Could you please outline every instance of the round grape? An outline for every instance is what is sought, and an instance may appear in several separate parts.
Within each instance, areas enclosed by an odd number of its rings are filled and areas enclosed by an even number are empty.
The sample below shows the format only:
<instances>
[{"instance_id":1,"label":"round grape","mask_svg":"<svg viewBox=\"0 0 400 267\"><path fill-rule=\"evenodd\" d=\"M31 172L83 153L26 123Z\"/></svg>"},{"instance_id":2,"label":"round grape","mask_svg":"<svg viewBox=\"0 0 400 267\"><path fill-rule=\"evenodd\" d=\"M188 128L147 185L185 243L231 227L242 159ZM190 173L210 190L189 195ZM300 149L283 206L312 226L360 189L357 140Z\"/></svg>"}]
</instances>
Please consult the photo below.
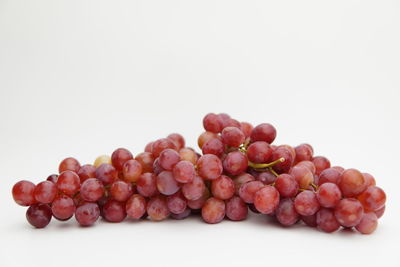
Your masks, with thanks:
<instances>
[{"instance_id":1,"label":"round grape","mask_svg":"<svg viewBox=\"0 0 400 267\"><path fill-rule=\"evenodd\" d=\"M50 223L52 216L51 208L46 204L32 204L28 209L26 213L26 217L29 223L36 228L43 228L47 226Z\"/></svg>"},{"instance_id":2,"label":"round grape","mask_svg":"<svg viewBox=\"0 0 400 267\"><path fill-rule=\"evenodd\" d=\"M34 195L35 185L31 182L29 181L23 180L18 182L13 186L12 190L12 194L14 201L18 204L22 206L29 206L35 203L36 201Z\"/></svg>"}]
</instances>

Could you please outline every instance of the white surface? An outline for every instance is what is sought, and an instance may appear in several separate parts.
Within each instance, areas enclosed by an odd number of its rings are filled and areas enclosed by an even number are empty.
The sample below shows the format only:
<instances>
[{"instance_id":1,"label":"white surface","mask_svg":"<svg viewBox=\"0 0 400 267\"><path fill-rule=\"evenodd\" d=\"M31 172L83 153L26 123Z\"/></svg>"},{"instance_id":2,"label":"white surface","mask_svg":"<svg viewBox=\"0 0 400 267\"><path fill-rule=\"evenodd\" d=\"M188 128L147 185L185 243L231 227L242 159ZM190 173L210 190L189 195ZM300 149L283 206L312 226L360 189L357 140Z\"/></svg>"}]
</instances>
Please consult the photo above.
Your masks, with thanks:
<instances>
[{"instance_id":1,"label":"white surface","mask_svg":"<svg viewBox=\"0 0 400 267\"><path fill-rule=\"evenodd\" d=\"M399 251L399 184L398 158L399 152L400 48L400 6L398 1L185 1L0 1L0 136L1 188L0 265L5 266L279 266L400 266ZM25 209L13 203L10 192L13 184L20 179L31 179L38 182L57 170L58 162L67 156L75 156L83 163L91 163L99 154L110 153L119 146L128 148L136 154L142 151L147 142L178 130L185 136L189 145L195 146L197 137L202 131L201 120L203 115L211 111L228 113L240 120L274 123L278 130L277 143L297 144L310 141L317 153L329 157L334 165L353 167L372 173L388 195L387 210L376 232L369 236L344 231L329 235L306 227L280 228L259 215L240 223L226 221L217 225L203 224L198 217L182 221L148 222L112 224L101 222L91 228L80 228L72 221L68 223L53 222L44 230L33 230L25 221Z\"/></svg>"}]
</instances>

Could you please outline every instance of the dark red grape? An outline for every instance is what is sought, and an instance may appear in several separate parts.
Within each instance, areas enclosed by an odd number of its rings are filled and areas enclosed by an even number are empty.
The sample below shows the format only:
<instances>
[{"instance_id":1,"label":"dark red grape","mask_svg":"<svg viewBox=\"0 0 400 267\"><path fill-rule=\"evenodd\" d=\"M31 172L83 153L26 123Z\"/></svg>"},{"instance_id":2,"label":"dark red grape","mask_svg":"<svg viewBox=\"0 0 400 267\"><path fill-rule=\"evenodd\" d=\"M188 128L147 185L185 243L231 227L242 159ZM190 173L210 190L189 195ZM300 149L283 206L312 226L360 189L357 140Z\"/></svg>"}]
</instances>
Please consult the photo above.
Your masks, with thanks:
<instances>
[{"instance_id":1,"label":"dark red grape","mask_svg":"<svg viewBox=\"0 0 400 267\"><path fill-rule=\"evenodd\" d=\"M338 184L339 180L340 182L341 172L334 168L329 168L324 170L323 170L319 176L319 180L318 185L321 185L325 183L333 183Z\"/></svg>"},{"instance_id":2,"label":"dark red grape","mask_svg":"<svg viewBox=\"0 0 400 267\"><path fill-rule=\"evenodd\" d=\"M83 200L90 202L94 202L98 200L104 195L105 189L103 185L98 179L94 178L89 178L82 183L80 191L80 195Z\"/></svg>"},{"instance_id":3,"label":"dark red grape","mask_svg":"<svg viewBox=\"0 0 400 267\"><path fill-rule=\"evenodd\" d=\"M37 202L47 204L52 202L56 196L57 192L57 188L55 184L52 182L48 181L44 181L36 185L36 186L34 190L34 196Z\"/></svg>"},{"instance_id":4,"label":"dark red grape","mask_svg":"<svg viewBox=\"0 0 400 267\"><path fill-rule=\"evenodd\" d=\"M52 212L50 207L46 204L43 204L39 203L41 204L34 204L29 207L26 213L26 217L29 223L36 228L43 228L47 226L50 222L52 217Z\"/></svg>"},{"instance_id":5,"label":"dark red grape","mask_svg":"<svg viewBox=\"0 0 400 267\"><path fill-rule=\"evenodd\" d=\"M378 219L375 213L373 212L369 212L364 214L361 220L358 225L355 226L356 230L363 234L370 234L375 231L378 225Z\"/></svg>"},{"instance_id":6,"label":"dark red grape","mask_svg":"<svg viewBox=\"0 0 400 267\"><path fill-rule=\"evenodd\" d=\"M242 173L242 174L234 178L233 181L235 185L235 192L238 196L239 194L239 190L242 185L248 182L256 180L255 179L253 175L246 173Z\"/></svg>"},{"instance_id":7,"label":"dark red grape","mask_svg":"<svg viewBox=\"0 0 400 267\"><path fill-rule=\"evenodd\" d=\"M160 154L159 159L159 163L163 169L168 171L172 171L175 165L181 160L180 156L178 152L172 149L164 149Z\"/></svg>"},{"instance_id":8,"label":"dark red grape","mask_svg":"<svg viewBox=\"0 0 400 267\"><path fill-rule=\"evenodd\" d=\"M252 143L247 149L247 156L250 161L256 163L265 163L269 161L272 155L273 151L269 144L266 142L260 141L259 141Z\"/></svg>"},{"instance_id":9,"label":"dark red grape","mask_svg":"<svg viewBox=\"0 0 400 267\"><path fill-rule=\"evenodd\" d=\"M212 113L208 113L203 119L203 125L205 130L210 132L217 133L221 132L223 128L223 122L221 118L221 117L216 114Z\"/></svg>"},{"instance_id":10,"label":"dark red grape","mask_svg":"<svg viewBox=\"0 0 400 267\"><path fill-rule=\"evenodd\" d=\"M342 196L339 188L336 184L332 183L323 183L318 189L317 193L317 198L321 206L327 208L332 208L336 206L339 202Z\"/></svg>"},{"instance_id":11,"label":"dark red grape","mask_svg":"<svg viewBox=\"0 0 400 267\"><path fill-rule=\"evenodd\" d=\"M338 184L340 189L341 190L344 197L354 197L358 195L363 192L366 188L366 185L364 177L361 172L355 169L346 169L342 174L340 180Z\"/></svg>"},{"instance_id":12,"label":"dark red grape","mask_svg":"<svg viewBox=\"0 0 400 267\"><path fill-rule=\"evenodd\" d=\"M103 163L96 169L96 178L101 181L104 185L108 185L113 183L114 181L118 179L118 173L116 169L111 164Z\"/></svg>"},{"instance_id":13,"label":"dark red grape","mask_svg":"<svg viewBox=\"0 0 400 267\"><path fill-rule=\"evenodd\" d=\"M313 157L313 148L308 144L302 144L296 147L295 148L296 156L295 160L296 162L307 161L311 161Z\"/></svg>"},{"instance_id":14,"label":"dark red grape","mask_svg":"<svg viewBox=\"0 0 400 267\"><path fill-rule=\"evenodd\" d=\"M315 156L317 157L313 157L312 161L315 166L316 170L315 174L320 175L320 173L326 169L330 168L330 162L326 157L320 156Z\"/></svg>"},{"instance_id":15,"label":"dark red grape","mask_svg":"<svg viewBox=\"0 0 400 267\"><path fill-rule=\"evenodd\" d=\"M164 138L157 140L153 143L152 148L152 153L154 157L155 158L159 157L160 153L164 150L169 148L170 149L174 149L176 148L174 143L170 139Z\"/></svg>"},{"instance_id":16,"label":"dark red grape","mask_svg":"<svg viewBox=\"0 0 400 267\"><path fill-rule=\"evenodd\" d=\"M110 222L120 222L124 220L126 216L126 213L125 204L121 202L114 200L108 200L102 208L103 215L106 220Z\"/></svg>"},{"instance_id":17,"label":"dark red grape","mask_svg":"<svg viewBox=\"0 0 400 267\"><path fill-rule=\"evenodd\" d=\"M183 185L182 188L182 192L186 199L191 200L195 200L200 198L203 196L205 188L206 188L205 184L202 178L201 177L196 175L194 179L190 182Z\"/></svg>"},{"instance_id":18,"label":"dark red grape","mask_svg":"<svg viewBox=\"0 0 400 267\"><path fill-rule=\"evenodd\" d=\"M78 175L75 172L71 171L65 171L60 174L56 186L57 184L57 189L67 195L72 196L78 192L80 188L80 179Z\"/></svg>"},{"instance_id":19,"label":"dark red grape","mask_svg":"<svg viewBox=\"0 0 400 267\"><path fill-rule=\"evenodd\" d=\"M97 203L93 203L88 202L84 203L78 207L77 208L75 212L75 218L80 225L85 226L89 226L95 223L98 219L100 215L100 211L99 207Z\"/></svg>"},{"instance_id":20,"label":"dark red grape","mask_svg":"<svg viewBox=\"0 0 400 267\"><path fill-rule=\"evenodd\" d=\"M309 216L314 214L319 210L320 206L320 205L317 198L315 193L311 191L307 190L305 190L297 195L294 201L294 205L296 210L300 215L305 216Z\"/></svg>"},{"instance_id":21,"label":"dark red grape","mask_svg":"<svg viewBox=\"0 0 400 267\"><path fill-rule=\"evenodd\" d=\"M202 149L203 154L213 154L219 157L220 157L224 154L225 148L225 146L221 140L217 138L211 138L203 144Z\"/></svg>"},{"instance_id":22,"label":"dark red grape","mask_svg":"<svg viewBox=\"0 0 400 267\"><path fill-rule=\"evenodd\" d=\"M59 166L59 173L61 173L65 171L72 171L76 173L78 172L81 166L80 164L75 158L69 157L70 158L66 158L62 161L61 162Z\"/></svg>"},{"instance_id":23,"label":"dark red grape","mask_svg":"<svg viewBox=\"0 0 400 267\"><path fill-rule=\"evenodd\" d=\"M364 208L371 211L375 211L380 209L385 205L386 199L386 195L384 191L380 188L376 186L370 186L360 195L358 196L358 200L360 201Z\"/></svg>"},{"instance_id":24,"label":"dark red grape","mask_svg":"<svg viewBox=\"0 0 400 267\"><path fill-rule=\"evenodd\" d=\"M70 218L74 213L76 208L75 205L74 200L70 197L66 195L60 195L55 198L51 206L52 212L55 218L59 219L60 220L65 220Z\"/></svg>"},{"instance_id":25,"label":"dark red grape","mask_svg":"<svg viewBox=\"0 0 400 267\"><path fill-rule=\"evenodd\" d=\"M254 201L255 195L257 191L263 187L264 187L264 184L262 182L258 181L251 181L242 185L239 190L239 195L245 203L253 203Z\"/></svg>"},{"instance_id":26,"label":"dark red grape","mask_svg":"<svg viewBox=\"0 0 400 267\"><path fill-rule=\"evenodd\" d=\"M184 197L180 191L178 191L178 192L172 195L167 197L167 206L171 213L178 214L184 212L187 206L187 201Z\"/></svg>"},{"instance_id":27,"label":"dark red grape","mask_svg":"<svg viewBox=\"0 0 400 267\"><path fill-rule=\"evenodd\" d=\"M235 127L227 127L223 129L221 134L223 143L231 147L238 147L242 144L243 144L245 140L245 136L244 134L239 128Z\"/></svg>"},{"instance_id":28,"label":"dark red grape","mask_svg":"<svg viewBox=\"0 0 400 267\"><path fill-rule=\"evenodd\" d=\"M78 173L77 173L80 178L80 182L82 183L86 180L90 178L96 178L96 168L95 166L90 164L85 164L87 165L83 165L79 170Z\"/></svg>"},{"instance_id":29,"label":"dark red grape","mask_svg":"<svg viewBox=\"0 0 400 267\"><path fill-rule=\"evenodd\" d=\"M275 183L275 187L278 191L281 196L285 198L295 197L296 196L299 189L299 186L297 182L293 176L288 174L280 174L276 179Z\"/></svg>"},{"instance_id":30,"label":"dark red grape","mask_svg":"<svg viewBox=\"0 0 400 267\"><path fill-rule=\"evenodd\" d=\"M36 201L34 195L35 185L31 182L29 181L23 180L18 182L13 186L12 190L12 194L14 201L18 204L22 206L29 206L35 203Z\"/></svg>"},{"instance_id":31,"label":"dark red grape","mask_svg":"<svg viewBox=\"0 0 400 267\"><path fill-rule=\"evenodd\" d=\"M316 216L316 220L318 228L323 231L329 233L333 232L339 229L340 225L335 216L333 210L326 208L322 208L317 212Z\"/></svg>"},{"instance_id":32,"label":"dark red grape","mask_svg":"<svg viewBox=\"0 0 400 267\"><path fill-rule=\"evenodd\" d=\"M252 142L260 141L264 141L270 144L275 140L276 136L276 129L272 125L267 123L263 123L255 127L254 128L251 133L250 137Z\"/></svg>"}]
</instances>

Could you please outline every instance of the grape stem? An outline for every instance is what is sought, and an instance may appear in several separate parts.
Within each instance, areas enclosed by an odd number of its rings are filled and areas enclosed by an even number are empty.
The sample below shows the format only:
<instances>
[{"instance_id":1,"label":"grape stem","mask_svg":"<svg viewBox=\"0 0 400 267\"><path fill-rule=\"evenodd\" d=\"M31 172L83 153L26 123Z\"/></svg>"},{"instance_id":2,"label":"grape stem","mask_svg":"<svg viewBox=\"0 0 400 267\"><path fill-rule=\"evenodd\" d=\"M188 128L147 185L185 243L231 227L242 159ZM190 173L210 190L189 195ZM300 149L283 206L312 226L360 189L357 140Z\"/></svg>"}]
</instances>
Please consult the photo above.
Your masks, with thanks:
<instances>
[{"instance_id":1,"label":"grape stem","mask_svg":"<svg viewBox=\"0 0 400 267\"><path fill-rule=\"evenodd\" d=\"M318 186L313 183L310 184L315 191L317 191L318 187Z\"/></svg>"},{"instance_id":2,"label":"grape stem","mask_svg":"<svg viewBox=\"0 0 400 267\"><path fill-rule=\"evenodd\" d=\"M274 171L272 167L269 167L270 172L273 174L277 177L280 175L275 171L275 169Z\"/></svg>"},{"instance_id":3,"label":"grape stem","mask_svg":"<svg viewBox=\"0 0 400 267\"><path fill-rule=\"evenodd\" d=\"M279 158L279 159L269 163L254 163L249 161L248 163L248 167L249 166L256 169L263 169L267 168L272 167L277 164L285 161L285 158L281 157L283 158Z\"/></svg>"}]
</instances>

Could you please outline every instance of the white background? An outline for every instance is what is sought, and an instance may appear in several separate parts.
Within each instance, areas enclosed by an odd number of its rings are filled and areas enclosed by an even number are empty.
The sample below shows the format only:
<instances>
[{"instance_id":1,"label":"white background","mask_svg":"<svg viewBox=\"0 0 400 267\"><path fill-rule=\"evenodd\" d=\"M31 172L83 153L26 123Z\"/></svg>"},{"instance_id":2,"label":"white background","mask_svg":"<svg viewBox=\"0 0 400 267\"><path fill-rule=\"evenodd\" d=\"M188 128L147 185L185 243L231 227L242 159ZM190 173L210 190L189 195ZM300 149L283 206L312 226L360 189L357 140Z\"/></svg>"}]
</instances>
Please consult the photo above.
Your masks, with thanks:
<instances>
[{"instance_id":1,"label":"white background","mask_svg":"<svg viewBox=\"0 0 400 267\"><path fill-rule=\"evenodd\" d=\"M125 1L40 1L0 0L0 141L1 183L0 266L286 266L399 266L400 216L399 178L400 22L400 4L397 0L363 1L349 0L327 1L220 1L216 0L194 1L161 0ZM11 198L11 187L17 180L28 179L38 182L57 170L58 163L67 156L77 157L83 163L92 163L98 154L111 153L116 147L126 147L136 154L142 151L146 143L176 131L186 136L188 145L196 147L196 140L202 129L201 119L207 112L227 112L237 119L254 123L271 122L279 129L276 143L298 144L306 141L312 144L317 154L327 156L333 164L356 168L373 174L388 196L387 209L376 232L369 236L343 231L327 234L300 225L285 229L261 216L252 216L249 220L237 223L228 221L209 226L196 217L183 221L100 223L91 228L79 228L74 221L63 223L54 221L44 230L35 230L25 222L25 209L16 205Z\"/></svg>"}]
</instances>

